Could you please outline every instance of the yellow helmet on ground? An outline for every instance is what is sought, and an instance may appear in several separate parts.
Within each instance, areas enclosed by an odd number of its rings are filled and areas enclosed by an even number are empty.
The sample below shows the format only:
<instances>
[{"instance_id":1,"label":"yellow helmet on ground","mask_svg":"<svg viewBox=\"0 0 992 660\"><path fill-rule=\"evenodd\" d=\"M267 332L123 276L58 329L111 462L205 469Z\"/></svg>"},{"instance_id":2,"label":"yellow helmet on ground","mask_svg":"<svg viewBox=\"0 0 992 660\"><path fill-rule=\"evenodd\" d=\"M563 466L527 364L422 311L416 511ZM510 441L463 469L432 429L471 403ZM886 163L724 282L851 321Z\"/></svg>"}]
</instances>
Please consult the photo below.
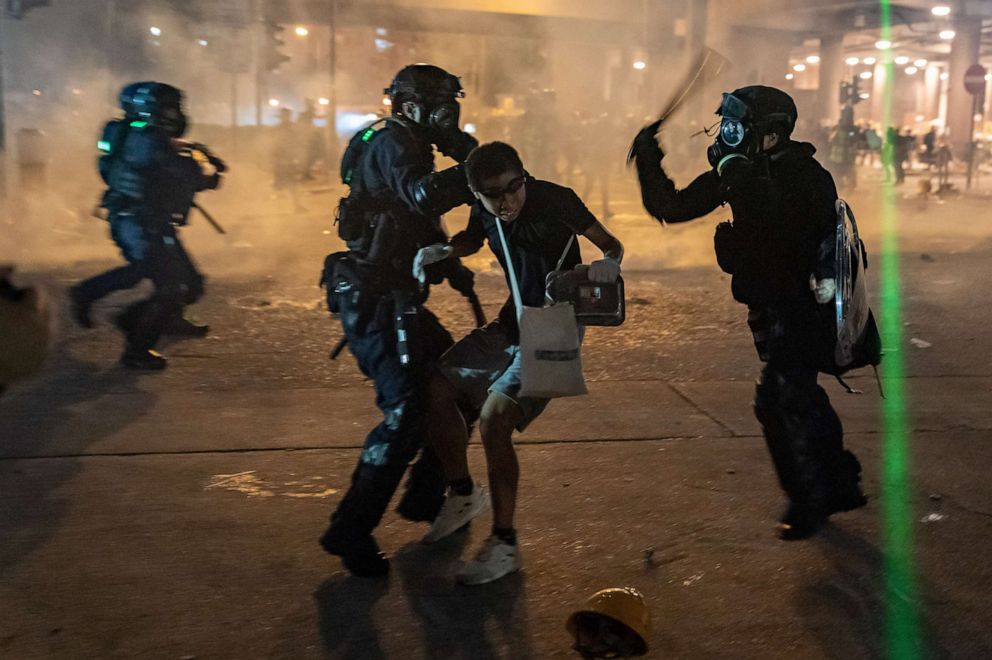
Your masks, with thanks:
<instances>
[{"instance_id":1,"label":"yellow helmet on ground","mask_svg":"<svg viewBox=\"0 0 992 660\"><path fill-rule=\"evenodd\" d=\"M644 655L648 649L647 641L650 636L650 616L643 595L633 587L603 589L592 595L583 608L573 613L566 622L566 628L575 640L575 649L585 658L624 658Z\"/></svg>"}]
</instances>

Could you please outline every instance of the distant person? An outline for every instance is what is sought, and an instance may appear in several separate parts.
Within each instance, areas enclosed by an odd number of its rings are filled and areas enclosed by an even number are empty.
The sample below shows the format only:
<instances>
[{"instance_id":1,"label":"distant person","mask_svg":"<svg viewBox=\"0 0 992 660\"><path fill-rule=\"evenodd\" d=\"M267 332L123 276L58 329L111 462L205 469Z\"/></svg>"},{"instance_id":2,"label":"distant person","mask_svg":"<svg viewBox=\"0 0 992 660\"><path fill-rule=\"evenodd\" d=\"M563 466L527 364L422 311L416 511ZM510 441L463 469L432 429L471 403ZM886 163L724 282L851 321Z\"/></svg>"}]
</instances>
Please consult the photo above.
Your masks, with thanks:
<instances>
[{"instance_id":1,"label":"distant person","mask_svg":"<svg viewBox=\"0 0 992 660\"><path fill-rule=\"evenodd\" d=\"M315 123L316 116L314 102L310 99L306 99L303 110L298 117L296 123L298 127L298 141L301 157L301 168L302 180L311 181L316 178L314 172L317 165L323 162L326 156L326 146L323 133Z\"/></svg>"},{"instance_id":2,"label":"distant person","mask_svg":"<svg viewBox=\"0 0 992 660\"><path fill-rule=\"evenodd\" d=\"M935 126L931 126L929 130L923 137L924 155L924 160L928 167L928 169L933 169L936 165L935 158L937 133Z\"/></svg>"},{"instance_id":3,"label":"distant person","mask_svg":"<svg viewBox=\"0 0 992 660\"><path fill-rule=\"evenodd\" d=\"M656 140L659 122L645 127L634 140L634 150L644 206L659 221L682 222L702 217L724 204L730 205L734 221L719 224L714 240L717 262L730 275L733 298L748 307L748 322L763 369L755 391L754 412L761 425L772 462L789 502L777 529L782 540L802 539L816 532L832 514L860 507L867 502L859 486L861 467L856 457L844 448L842 424L825 391L817 384L818 372L833 355L834 344L828 346L816 330L823 305L834 305L836 276L820 265L819 247L837 233L836 191L831 175L813 157L814 145L791 140L798 114L793 98L779 89L758 85L744 87L722 96L720 129L707 154L712 168L697 176L688 186L679 190L660 165L664 155Z\"/></svg>"}]
</instances>

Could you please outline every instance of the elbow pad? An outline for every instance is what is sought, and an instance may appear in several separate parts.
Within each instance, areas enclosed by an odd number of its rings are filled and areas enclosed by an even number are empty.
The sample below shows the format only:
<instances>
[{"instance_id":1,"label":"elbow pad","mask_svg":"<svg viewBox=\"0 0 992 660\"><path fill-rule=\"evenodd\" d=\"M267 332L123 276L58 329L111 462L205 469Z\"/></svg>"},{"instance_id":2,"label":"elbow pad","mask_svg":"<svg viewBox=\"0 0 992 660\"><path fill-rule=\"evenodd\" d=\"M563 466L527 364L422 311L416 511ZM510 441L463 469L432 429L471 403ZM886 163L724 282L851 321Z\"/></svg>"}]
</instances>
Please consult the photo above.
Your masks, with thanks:
<instances>
[{"instance_id":1,"label":"elbow pad","mask_svg":"<svg viewBox=\"0 0 992 660\"><path fill-rule=\"evenodd\" d=\"M460 164L442 171L433 173L418 180L414 186L414 199L418 207L427 214L442 214L462 204L470 203L473 198L468 186L463 165Z\"/></svg>"}]
</instances>

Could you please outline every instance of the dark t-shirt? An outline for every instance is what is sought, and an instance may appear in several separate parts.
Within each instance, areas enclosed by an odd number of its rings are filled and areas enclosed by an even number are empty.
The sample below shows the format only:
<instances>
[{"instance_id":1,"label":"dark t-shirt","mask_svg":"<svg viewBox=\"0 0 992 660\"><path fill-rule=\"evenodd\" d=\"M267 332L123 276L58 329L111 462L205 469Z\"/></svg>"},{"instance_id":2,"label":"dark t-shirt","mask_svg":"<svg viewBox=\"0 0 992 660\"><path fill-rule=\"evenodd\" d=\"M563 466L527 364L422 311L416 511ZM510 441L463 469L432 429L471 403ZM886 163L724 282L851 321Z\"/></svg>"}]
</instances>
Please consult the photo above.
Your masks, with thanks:
<instances>
[{"instance_id":1,"label":"dark t-shirt","mask_svg":"<svg viewBox=\"0 0 992 660\"><path fill-rule=\"evenodd\" d=\"M523 305L540 307L544 305L546 277L555 269L571 236L583 233L597 221L573 190L547 181L528 179L526 186L526 201L517 220L502 223L520 290ZM509 288L509 273L506 266L504 253L497 228L497 218L484 209L481 201L476 201L472 208L468 226L460 236L470 238L479 248L485 239L503 268ZM562 269L567 270L582 262L578 241L574 239L562 264ZM515 322L512 294L500 315L501 320Z\"/></svg>"}]
</instances>

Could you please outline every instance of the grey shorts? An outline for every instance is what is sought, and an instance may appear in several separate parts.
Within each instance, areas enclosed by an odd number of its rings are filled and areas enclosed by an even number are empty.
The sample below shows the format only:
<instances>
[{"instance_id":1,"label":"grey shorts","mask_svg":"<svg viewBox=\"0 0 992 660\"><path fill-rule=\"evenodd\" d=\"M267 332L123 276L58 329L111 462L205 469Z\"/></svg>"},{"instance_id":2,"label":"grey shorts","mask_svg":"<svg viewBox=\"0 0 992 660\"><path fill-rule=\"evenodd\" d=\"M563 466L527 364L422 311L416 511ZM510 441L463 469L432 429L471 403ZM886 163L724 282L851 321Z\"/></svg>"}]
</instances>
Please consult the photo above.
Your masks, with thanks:
<instances>
[{"instance_id":1,"label":"grey shorts","mask_svg":"<svg viewBox=\"0 0 992 660\"><path fill-rule=\"evenodd\" d=\"M502 324L497 320L473 331L450 348L440 359L438 369L457 391L459 405L478 414L489 395L494 394L503 396L518 404L524 418L516 428L522 432L544 409L550 399L519 396L521 385L520 377L521 358L519 345L511 343Z\"/></svg>"}]
</instances>

